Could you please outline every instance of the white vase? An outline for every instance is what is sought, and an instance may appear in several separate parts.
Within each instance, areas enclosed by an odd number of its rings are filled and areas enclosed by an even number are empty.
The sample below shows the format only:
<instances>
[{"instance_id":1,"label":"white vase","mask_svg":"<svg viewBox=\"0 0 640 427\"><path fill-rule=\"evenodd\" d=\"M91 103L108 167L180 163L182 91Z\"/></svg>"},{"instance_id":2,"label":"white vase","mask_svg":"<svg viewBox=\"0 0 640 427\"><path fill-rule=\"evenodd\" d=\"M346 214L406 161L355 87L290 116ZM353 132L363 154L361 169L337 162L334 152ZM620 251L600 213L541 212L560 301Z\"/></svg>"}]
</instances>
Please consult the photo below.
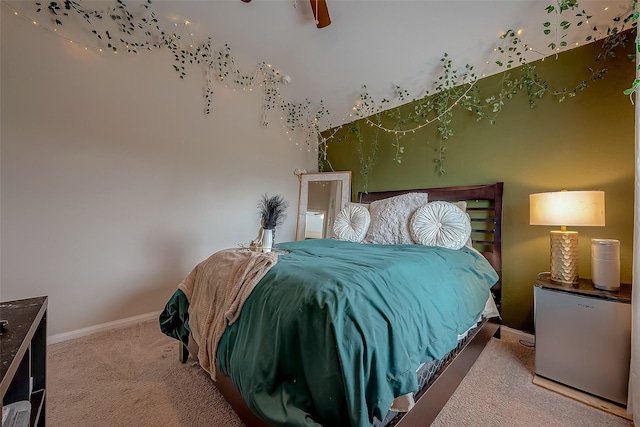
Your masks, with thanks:
<instances>
[{"instance_id":1,"label":"white vase","mask_svg":"<svg viewBox=\"0 0 640 427\"><path fill-rule=\"evenodd\" d=\"M273 234L274 230L272 229L264 229L263 238L263 243L262 248L263 252L271 252L273 244Z\"/></svg>"}]
</instances>

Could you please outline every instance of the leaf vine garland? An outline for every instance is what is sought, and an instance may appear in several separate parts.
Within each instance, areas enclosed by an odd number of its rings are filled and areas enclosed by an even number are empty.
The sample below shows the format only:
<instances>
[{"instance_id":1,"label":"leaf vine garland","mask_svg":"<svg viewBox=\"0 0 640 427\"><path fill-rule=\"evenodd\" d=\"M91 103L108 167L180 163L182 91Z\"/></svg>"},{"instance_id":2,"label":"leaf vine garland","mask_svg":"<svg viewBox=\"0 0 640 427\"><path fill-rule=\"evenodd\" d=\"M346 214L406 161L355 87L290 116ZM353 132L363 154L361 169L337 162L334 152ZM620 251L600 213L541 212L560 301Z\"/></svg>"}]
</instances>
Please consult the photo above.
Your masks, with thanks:
<instances>
[{"instance_id":1,"label":"leaf vine garland","mask_svg":"<svg viewBox=\"0 0 640 427\"><path fill-rule=\"evenodd\" d=\"M285 102L280 93L281 77L276 69L265 63L260 63L253 73L245 74L236 66L228 44L215 50L210 37L198 44L186 41L179 32L165 30L151 8L151 0L145 0L142 12L132 12L122 0L115 0L115 6L104 11L85 8L76 0L36 2L36 12L49 11L56 25L63 25L64 20L75 14L91 26L91 33L115 53L122 51L136 54L140 50L167 48L174 56L173 68L182 80L187 76L187 65L199 65L205 67L204 112L211 115L213 108L213 83L228 81L244 89L260 85L263 92L262 124L268 126L269 111L280 111L285 118L288 131L302 131L308 147L317 147L320 170L327 165L327 143L336 137L336 130L321 133L321 124L330 129L329 113L321 101L316 112L308 99L301 103ZM358 153L363 178L368 177L375 164L380 142L377 137L381 132L392 133L393 160L401 164L405 149L403 137L433 123L439 136L434 159L435 171L441 175L445 173L446 141L453 135L452 120L456 106L475 114L478 121L485 119L493 124L508 99L525 90L531 108L545 95L555 96L560 102L589 87L586 79L573 88L551 89L549 83L538 75L535 66L526 63L525 54L528 48L515 31L509 30L501 36L502 44L496 48L495 64L503 68L498 92L488 96L482 95L476 85L478 78L472 66L467 64L460 74L446 52L440 61L441 72L434 84L434 92L413 100L413 111L406 113L406 109L390 108L391 100L383 99L377 104L365 88L355 108L360 119L348 127L355 134L360 144L364 143L358 126L364 122L376 128L375 142L366 156L361 146ZM566 37L571 28L587 24L591 16L581 9L577 0L558 0L544 9L555 17L542 24L544 34L553 38L547 46L556 52L567 45ZM596 60L598 67L592 67L590 80L602 79L608 70L602 65L605 58L615 56L617 48L627 43L627 35L622 32L629 23L635 24L638 17L637 0L633 0L633 12L627 16L614 18L614 26L607 29L602 51ZM410 93L396 84L393 95L400 102L409 101ZM600 34L595 26L592 33L585 38L587 42L595 40ZM640 78L624 94L632 95L640 85ZM511 72L514 67L520 67L518 76ZM565 17L567 12L573 12L574 16ZM636 38L637 51L640 46Z\"/></svg>"},{"instance_id":2,"label":"leaf vine garland","mask_svg":"<svg viewBox=\"0 0 640 427\"><path fill-rule=\"evenodd\" d=\"M565 18L561 22L560 19L564 12L570 10L577 10L575 14L575 26L580 26L584 24L588 24L591 17L584 9L579 10L578 0L557 0L557 4L547 6L545 10L549 13L555 13L556 20L554 39L548 46L553 50L559 50L558 46L563 47L567 46L567 42L563 40L558 42L559 39L565 39L568 30L572 23ZM638 0L633 0L631 4L630 11L625 17L619 16L613 18L614 27L608 26L602 52L596 60L606 57L615 57L615 47L627 41L626 38L622 33L630 23L635 26L640 15L638 8ZM636 77L628 89L624 90L624 94L631 97L637 91L640 86L640 79ZM635 62L637 53L640 53L640 38L636 37L635 42L635 52L629 56L629 59ZM551 25L550 20L543 23L545 36L552 34ZM598 33L598 28L593 26L593 34L589 35L584 40L588 42L595 40ZM558 27L559 27L565 32L558 38ZM636 71L640 73L640 63L636 67ZM630 102L634 103L632 97Z\"/></svg>"},{"instance_id":3,"label":"leaf vine garland","mask_svg":"<svg viewBox=\"0 0 640 427\"><path fill-rule=\"evenodd\" d=\"M640 87L640 78L636 77L632 83L630 87L624 91L624 94L629 96L633 103L632 95L638 91ZM633 13L632 16L632 22L637 23L640 13L638 10L638 1L634 0L632 8ZM637 62L636 59L637 54L640 53L640 37L636 37L635 46L636 48L634 54L629 58ZM640 64L637 64L636 68L636 76L640 73Z\"/></svg>"},{"instance_id":4,"label":"leaf vine garland","mask_svg":"<svg viewBox=\"0 0 640 427\"><path fill-rule=\"evenodd\" d=\"M260 85L263 95L263 108L261 122L266 127L269 123L269 111L279 111L286 119L286 127L289 132L302 131L305 141L309 147L316 146L321 123L331 127L331 123L322 123L328 120L329 113L321 101L317 111L313 111L311 102L307 99L302 103L287 102L280 95L281 75L275 68L263 62L258 65L253 73L245 74L236 66L228 43L218 50L214 48L210 37L200 43L185 40L179 31L169 31L163 28L151 6L151 0L146 0L142 6L143 10L134 12L121 0L115 0L115 6L103 11L83 7L77 0L64 0L60 1L35 2L36 12L49 12L56 26L63 25L64 21L78 15L91 27L91 33L98 40L105 43L108 49L115 53L122 51L137 53L140 49L150 50L165 48L171 52L174 58L173 67L180 79L187 77L187 65L199 65L205 68L204 112L210 115L213 111L213 85L216 80L220 82L230 81L234 85L243 89L250 89Z\"/></svg>"},{"instance_id":5,"label":"leaf vine garland","mask_svg":"<svg viewBox=\"0 0 640 427\"><path fill-rule=\"evenodd\" d=\"M368 185L368 178L376 162L378 149L378 132L383 131L391 135L387 142L394 148L394 161L401 163L405 149L402 138L432 124L436 126L438 138L433 161L435 172L440 175L445 175L446 141L453 136L452 120L455 109L459 108L475 114L477 121L488 120L490 124L495 124L497 117L509 100L522 91L526 93L529 106L533 109L543 97L550 96L561 102L576 95L587 88L590 82L603 79L608 71L605 65L605 60L616 56L617 49L626 46L629 36L625 31L628 24L634 22L630 14L623 19L619 17L613 20L619 26L607 27L606 36L602 43L602 48L594 60L594 66L589 69L589 77L570 88L553 89L550 83L539 75L535 66L526 61L525 54L529 48L514 30L508 30L501 36L502 44L496 48L495 64L504 69L501 73L498 92L484 97L476 85L478 78L473 67L467 64L460 75L446 52L440 61L441 71L434 84L434 91L411 101L413 109L397 107L389 110L390 101L386 98L376 103L364 86L356 109L359 120L349 126L349 131L356 136L361 173L360 177L365 192ZM376 129L375 142L368 157L363 155L365 142L361 135L360 126L365 123ZM562 31L548 46L556 51L566 45L565 38L572 23L557 17ZM559 0L558 7L550 6L546 8L547 12L560 14L578 6L578 1ZM576 13L577 27L587 22L590 16L582 10ZM395 85L396 99L403 101L409 97L408 92ZM544 34L552 35L551 24L544 23ZM596 34L586 36L587 41L595 40ZM599 30L593 27L594 34ZM513 69L518 66L517 74ZM636 87L640 84L637 79Z\"/></svg>"}]
</instances>

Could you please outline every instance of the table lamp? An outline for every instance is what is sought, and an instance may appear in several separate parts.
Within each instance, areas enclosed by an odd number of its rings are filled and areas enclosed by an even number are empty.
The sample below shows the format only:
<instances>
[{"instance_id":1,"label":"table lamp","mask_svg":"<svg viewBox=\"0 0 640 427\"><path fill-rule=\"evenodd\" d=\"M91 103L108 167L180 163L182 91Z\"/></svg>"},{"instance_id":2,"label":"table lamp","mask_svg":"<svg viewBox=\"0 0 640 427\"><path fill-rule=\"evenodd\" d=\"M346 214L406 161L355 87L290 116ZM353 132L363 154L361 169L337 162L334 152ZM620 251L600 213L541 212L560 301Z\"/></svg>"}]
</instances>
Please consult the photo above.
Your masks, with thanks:
<instances>
[{"instance_id":1,"label":"table lamp","mask_svg":"<svg viewBox=\"0 0 640 427\"><path fill-rule=\"evenodd\" d=\"M567 231L567 226L605 226L605 204L603 191L561 191L530 194L530 225L560 226L561 230L551 230L550 235L551 260L550 271L551 280L563 283L575 284L579 283L578 264L578 233L574 231Z\"/></svg>"}]
</instances>

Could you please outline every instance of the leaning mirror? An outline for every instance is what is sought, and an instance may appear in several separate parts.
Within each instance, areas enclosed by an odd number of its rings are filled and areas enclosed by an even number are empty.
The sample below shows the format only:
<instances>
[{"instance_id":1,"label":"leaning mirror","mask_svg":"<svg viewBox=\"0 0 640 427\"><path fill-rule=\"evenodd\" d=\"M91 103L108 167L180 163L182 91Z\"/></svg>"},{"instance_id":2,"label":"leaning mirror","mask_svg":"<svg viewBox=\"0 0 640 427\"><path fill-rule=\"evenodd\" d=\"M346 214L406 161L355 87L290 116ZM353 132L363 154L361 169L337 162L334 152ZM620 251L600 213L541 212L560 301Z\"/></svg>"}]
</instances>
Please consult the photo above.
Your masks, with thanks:
<instances>
[{"instance_id":1,"label":"leaning mirror","mask_svg":"<svg viewBox=\"0 0 640 427\"><path fill-rule=\"evenodd\" d=\"M296 235L296 240L333 237L333 224L337 215L351 198L351 171L344 172L333 172L307 173L299 175L300 181L298 216Z\"/></svg>"}]
</instances>

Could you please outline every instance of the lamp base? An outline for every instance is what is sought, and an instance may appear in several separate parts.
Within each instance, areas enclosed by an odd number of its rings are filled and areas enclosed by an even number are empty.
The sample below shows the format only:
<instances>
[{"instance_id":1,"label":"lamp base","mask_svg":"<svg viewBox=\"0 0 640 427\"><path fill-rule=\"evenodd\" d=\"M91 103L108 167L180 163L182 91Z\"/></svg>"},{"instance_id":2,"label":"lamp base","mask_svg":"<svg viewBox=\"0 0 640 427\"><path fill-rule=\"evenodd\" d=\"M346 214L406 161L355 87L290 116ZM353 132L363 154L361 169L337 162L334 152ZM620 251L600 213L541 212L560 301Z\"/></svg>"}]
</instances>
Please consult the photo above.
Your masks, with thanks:
<instances>
[{"instance_id":1,"label":"lamp base","mask_svg":"<svg viewBox=\"0 0 640 427\"><path fill-rule=\"evenodd\" d=\"M550 276L551 280L563 283L575 284L579 283L578 262L578 233L574 231L557 231L555 230L550 232L551 257Z\"/></svg>"}]
</instances>

